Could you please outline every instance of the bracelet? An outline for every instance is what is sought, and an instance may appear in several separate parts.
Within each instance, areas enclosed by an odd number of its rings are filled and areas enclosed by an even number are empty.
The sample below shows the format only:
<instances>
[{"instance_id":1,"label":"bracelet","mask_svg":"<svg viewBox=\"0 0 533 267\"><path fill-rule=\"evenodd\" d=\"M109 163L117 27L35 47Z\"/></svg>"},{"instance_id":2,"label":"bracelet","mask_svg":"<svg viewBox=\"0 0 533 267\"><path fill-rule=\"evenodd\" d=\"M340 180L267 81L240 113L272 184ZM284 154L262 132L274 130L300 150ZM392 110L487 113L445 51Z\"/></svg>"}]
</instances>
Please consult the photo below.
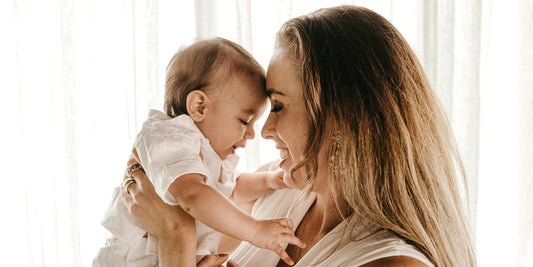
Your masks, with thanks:
<instances>
[{"instance_id":1,"label":"bracelet","mask_svg":"<svg viewBox=\"0 0 533 267\"><path fill-rule=\"evenodd\" d=\"M128 175L129 177L133 177L133 173L136 171L141 170L144 172L144 170L141 164L137 162L136 163L129 165L127 171L128 169Z\"/></svg>"}]
</instances>

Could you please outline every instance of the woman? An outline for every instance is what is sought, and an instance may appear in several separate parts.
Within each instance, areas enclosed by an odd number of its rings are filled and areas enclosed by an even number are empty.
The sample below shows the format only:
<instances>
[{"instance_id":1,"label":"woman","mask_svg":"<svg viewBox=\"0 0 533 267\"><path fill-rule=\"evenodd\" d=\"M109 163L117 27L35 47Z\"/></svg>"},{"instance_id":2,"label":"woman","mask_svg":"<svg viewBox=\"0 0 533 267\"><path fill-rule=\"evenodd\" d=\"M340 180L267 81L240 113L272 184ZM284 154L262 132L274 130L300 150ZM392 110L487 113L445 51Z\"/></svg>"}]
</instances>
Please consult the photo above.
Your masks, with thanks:
<instances>
[{"instance_id":1,"label":"woman","mask_svg":"<svg viewBox=\"0 0 533 267\"><path fill-rule=\"evenodd\" d=\"M318 10L310 14L287 21L278 33L276 49L267 72L267 87L272 109L262 131L262 136L275 142L282 159L278 166L286 171L286 183L297 189L279 190L257 201L251 213L258 218L287 215L294 221L295 235L307 244L304 249L290 245L285 250L298 266L475 266L476 262L461 192L457 185L465 183L462 165L446 117L431 88L416 56L399 32L385 19L371 10L359 7L338 7ZM184 255L172 252L160 256L161 264L168 260L187 260L191 244L179 246L187 241L186 225L187 217L174 216L152 191L141 172L134 174L139 183L128 188L132 195L124 194L125 200L146 229L161 238L172 239L171 246L180 248ZM231 257L242 266L286 266L272 253L242 244Z\"/></svg>"}]
</instances>

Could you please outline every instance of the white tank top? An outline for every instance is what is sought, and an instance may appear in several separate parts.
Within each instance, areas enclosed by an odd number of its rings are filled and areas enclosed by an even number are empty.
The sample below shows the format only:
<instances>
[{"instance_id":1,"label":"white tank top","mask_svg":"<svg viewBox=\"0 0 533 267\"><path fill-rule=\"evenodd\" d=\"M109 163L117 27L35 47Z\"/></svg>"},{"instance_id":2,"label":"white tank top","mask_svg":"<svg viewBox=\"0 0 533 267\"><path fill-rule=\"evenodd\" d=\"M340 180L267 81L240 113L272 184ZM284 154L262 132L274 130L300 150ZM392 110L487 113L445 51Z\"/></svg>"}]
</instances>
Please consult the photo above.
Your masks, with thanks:
<instances>
[{"instance_id":1,"label":"white tank top","mask_svg":"<svg viewBox=\"0 0 533 267\"><path fill-rule=\"evenodd\" d=\"M314 266L359 266L383 258L394 256L407 256L420 261L430 267L434 266L425 255L401 239L389 233L383 231L375 234L368 234L358 232L356 240L347 234L342 234L346 223L341 223L319 241L296 263L295 267ZM252 216L259 219L286 217L299 191L292 189L284 189L275 192L260 199L256 202L252 211ZM280 259L275 252L255 247L246 242L242 243L230 257L242 267L253 266L276 266ZM289 216L297 227L316 197L313 193L293 210Z\"/></svg>"}]
</instances>

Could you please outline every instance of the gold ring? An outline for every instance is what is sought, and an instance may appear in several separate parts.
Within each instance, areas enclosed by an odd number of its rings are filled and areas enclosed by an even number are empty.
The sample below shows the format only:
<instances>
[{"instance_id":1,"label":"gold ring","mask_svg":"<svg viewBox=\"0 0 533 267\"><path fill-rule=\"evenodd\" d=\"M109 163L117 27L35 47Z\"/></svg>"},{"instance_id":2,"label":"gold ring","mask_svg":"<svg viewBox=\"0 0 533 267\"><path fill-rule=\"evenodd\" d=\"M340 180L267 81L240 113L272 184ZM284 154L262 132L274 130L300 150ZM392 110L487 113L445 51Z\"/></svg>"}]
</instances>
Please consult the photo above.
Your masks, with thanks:
<instances>
[{"instance_id":1,"label":"gold ring","mask_svg":"<svg viewBox=\"0 0 533 267\"><path fill-rule=\"evenodd\" d=\"M129 167L128 165L128 176L131 177L132 177L134 172L138 170L140 170L144 171L144 170L141 164L137 162L133 164L132 163Z\"/></svg>"},{"instance_id":2,"label":"gold ring","mask_svg":"<svg viewBox=\"0 0 533 267\"><path fill-rule=\"evenodd\" d=\"M127 178L129 179L124 180L123 185L123 186L126 190L128 194L130 194L129 189L128 189L131 184L136 183L135 179L132 177Z\"/></svg>"}]
</instances>

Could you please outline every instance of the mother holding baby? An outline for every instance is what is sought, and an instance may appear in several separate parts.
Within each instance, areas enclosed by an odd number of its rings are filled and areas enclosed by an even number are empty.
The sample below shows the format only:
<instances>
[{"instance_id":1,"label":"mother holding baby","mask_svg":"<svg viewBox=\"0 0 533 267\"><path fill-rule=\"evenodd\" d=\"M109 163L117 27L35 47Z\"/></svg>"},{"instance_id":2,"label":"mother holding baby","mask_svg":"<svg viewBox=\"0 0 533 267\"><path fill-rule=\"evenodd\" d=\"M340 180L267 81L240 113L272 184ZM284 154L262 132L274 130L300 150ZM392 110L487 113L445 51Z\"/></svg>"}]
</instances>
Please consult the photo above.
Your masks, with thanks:
<instances>
[{"instance_id":1,"label":"mother holding baby","mask_svg":"<svg viewBox=\"0 0 533 267\"><path fill-rule=\"evenodd\" d=\"M395 27L380 15L366 8L345 6L323 9L287 21L278 32L275 51L267 71L267 92L271 105L271 111L261 133L262 137L274 141L282 156L278 166L285 171L285 181L292 188L278 190L247 205L252 216L258 219L288 217L293 221L295 235L307 245L303 248L289 244L285 250L298 266L477 266L473 248L461 185L465 183L464 170L446 117L415 54ZM138 170L134 176L136 183L123 190L123 199L144 229L160 239L160 266L195 266L194 220L186 214L176 213L174 208L161 200L144 174ZM230 266L287 266L274 252L254 247L244 241L231 255ZM198 266L217 266L227 259L227 255L207 256Z\"/></svg>"}]
</instances>

